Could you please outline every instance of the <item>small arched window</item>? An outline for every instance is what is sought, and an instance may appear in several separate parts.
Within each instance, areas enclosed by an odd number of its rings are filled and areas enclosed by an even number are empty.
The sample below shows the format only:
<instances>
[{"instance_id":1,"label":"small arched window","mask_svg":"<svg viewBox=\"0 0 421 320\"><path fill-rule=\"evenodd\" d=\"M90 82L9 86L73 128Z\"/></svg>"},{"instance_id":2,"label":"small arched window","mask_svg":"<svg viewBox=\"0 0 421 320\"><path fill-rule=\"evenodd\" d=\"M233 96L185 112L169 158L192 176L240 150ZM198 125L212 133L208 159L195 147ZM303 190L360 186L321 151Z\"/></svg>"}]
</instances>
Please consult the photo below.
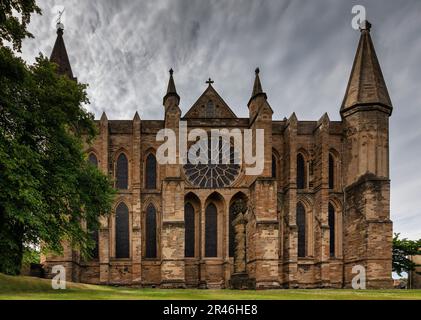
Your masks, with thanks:
<instances>
[{"instance_id":1,"label":"small arched window","mask_svg":"<svg viewBox=\"0 0 421 320\"><path fill-rule=\"evenodd\" d=\"M218 221L217 216L217 207L213 204L209 204L206 209L205 214L205 257L217 257L217 225Z\"/></svg>"},{"instance_id":2,"label":"small arched window","mask_svg":"<svg viewBox=\"0 0 421 320\"><path fill-rule=\"evenodd\" d=\"M195 257L195 212L194 208L190 203L186 203L185 206L184 210L185 222L185 257Z\"/></svg>"},{"instance_id":3,"label":"small arched window","mask_svg":"<svg viewBox=\"0 0 421 320\"><path fill-rule=\"evenodd\" d=\"M97 260L99 257L99 230L97 230L92 226L88 225L87 230L88 228L88 231L91 236L92 241L95 243L95 247L92 249L91 253L91 257L93 260Z\"/></svg>"},{"instance_id":4,"label":"small arched window","mask_svg":"<svg viewBox=\"0 0 421 320\"><path fill-rule=\"evenodd\" d=\"M296 211L297 236L298 238L298 257L305 257L306 255L306 212L304 206L300 203L298 203Z\"/></svg>"},{"instance_id":5,"label":"small arched window","mask_svg":"<svg viewBox=\"0 0 421 320\"><path fill-rule=\"evenodd\" d=\"M330 152L329 157L329 189L334 189L335 187L335 161L334 157Z\"/></svg>"},{"instance_id":6,"label":"small arched window","mask_svg":"<svg viewBox=\"0 0 421 320\"><path fill-rule=\"evenodd\" d=\"M124 203L120 203L116 210L115 225L115 247L116 255L115 253L116 258L130 258L129 229L129 212L128 208Z\"/></svg>"},{"instance_id":7,"label":"small arched window","mask_svg":"<svg viewBox=\"0 0 421 320\"><path fill-rule=\"evenodd\" d=\"M117 159L116 172L116 188L122 190L127 190L128 188L128 160L125 154L121 153Z\"/></svg>"},{"instance_id":8,"label":"small arched window","mask_svg":"<svg viewBox=\"0 0 421 320\"><path fill-rule=\"evenodd\" d=\"M277 178L277 159L275 155L272 155L272 178Z\"/></svg>"},{"instance_id":9,"label":"small arched window","mask_svg":"<svg viewBox=\"0 0 421 320\"><path fill-rule=\"evenodd\" d=\"M335 209L332 204L329 204L328 213L328 221L330 233L330 245L329 247L330 257L335 257L335 219Z\"/></svg>"},{"instance_id":10,"label":"small arched window","mask_svg":"<svg viewBox=\"0 0 421 320\"><path fill-rule=\"evenodd\" d=\"M146 258L157 258L157 230L156 211L155 207L151 204L150 204L147 209L146 214L146 228L145 232L146 244L146 255L145 253Z\"/></svg>"},{"instance_id":11,"label":"small arched window","mask_svg":"<svg viewBox=\"0 0 421 320\"><path fill-rule=\"evenodd\" d=\"M98 167L98 160L95 154L94 153L90 153L88 157L88 160L90 164L96 167Z\"/></svg>"},{"instance_id":12,"label":"small arched window","mask_svg":"<svg viewBox=\"0 0 421 320\"><path fill-rule=\"evenodd\" d=\"M145 184L145 188L149 190L155 190L157 185L156 179L157 175L156 173L157 169L157 165L155 156L153 154L149 154L146 160Z\"/></svg>"},{"instance_id":13,"label":"small arched window","mask_svg":"<svg viewBox=\"0 0 421 320\"><path fill-rule=\"evenodd\" d=\"M306 187L306 172L304 156L300 153L297 156L297 181L296 181L298 190L299 189L305 189Z\"/></svg>"}]
</instances>

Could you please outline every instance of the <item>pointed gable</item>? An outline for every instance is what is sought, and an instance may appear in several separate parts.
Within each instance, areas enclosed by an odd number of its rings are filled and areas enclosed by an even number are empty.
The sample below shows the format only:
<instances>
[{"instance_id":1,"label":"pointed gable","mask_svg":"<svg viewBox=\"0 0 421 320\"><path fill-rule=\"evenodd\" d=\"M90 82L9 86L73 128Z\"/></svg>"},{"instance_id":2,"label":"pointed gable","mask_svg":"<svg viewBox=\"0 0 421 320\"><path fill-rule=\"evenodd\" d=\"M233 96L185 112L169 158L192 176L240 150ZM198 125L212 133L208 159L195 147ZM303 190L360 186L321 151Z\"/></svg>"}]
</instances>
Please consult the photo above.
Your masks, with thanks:
<instances>
[{"instance_id":1,"label":"pointed gable","mask_svg":"<svg viewBox=\"0 0 421 320\"><path fill-rule=\"evenodd\" d=\"M361 105L376 104L391 108L392 108L392 105L386 85L370 34L371 24L367 21L363 23L361 30L361 35L351 74L342 106L341 111L343 112L354 106Z\"/></svg>"},{"instance_id":2,"label":"pointed gable","mask_svg":"<svg viewBox=\"0 0 421 320\"><path fill-rule=\"evenodd\" d=\"M210 83L208 87L200 97L194 104L186 114L184 118L188 119L189 118L214 119L221 119L238 118L235 114L222 98Z\"/></svg>"}]
</instances>

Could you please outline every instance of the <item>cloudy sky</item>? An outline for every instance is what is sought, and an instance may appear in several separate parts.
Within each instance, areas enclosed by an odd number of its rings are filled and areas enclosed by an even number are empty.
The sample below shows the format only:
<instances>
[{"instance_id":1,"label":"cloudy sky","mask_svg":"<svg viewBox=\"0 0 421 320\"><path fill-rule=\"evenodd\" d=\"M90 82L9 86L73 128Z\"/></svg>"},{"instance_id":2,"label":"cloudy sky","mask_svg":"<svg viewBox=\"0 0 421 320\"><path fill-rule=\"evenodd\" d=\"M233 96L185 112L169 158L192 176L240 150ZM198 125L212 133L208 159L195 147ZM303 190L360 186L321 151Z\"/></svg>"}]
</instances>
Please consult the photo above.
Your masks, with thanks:
<instances>
[{"instance_id":1,"label":"cloudy sky","mask_svg":"<svg viewBox=\"0 0 421 320\"><path fill-rule=\"evenodd\" d=\"M340 120L339 112L360 34L351 27L353 5L360 4L366 7L368 18L373 23L372 36L395 109L391 122L392 217L396 231L410 238L421 238L421 172L419 168L421 156L421 1L372 0L368 1L304 0L141 0L38 0L44 15L34 17L30 27L36 38L24 42L23 56L30 63L39 52L50 55L56 36L54 27L58 9L64 8L65 40L75 76L82 82L89 83L90 109L97 117L105 110L110 119L132 119L137 109L142 119L163 119L162 97L165 93L170 67L174 68L177 88L181 98L181 108L185 113L206 88L205 80L211 77L215 80L215 87L239 117L248 116L247 103L251 93L255 67L260 66L263 85L278 120L288 117L295 111L300 120L318 120L326 110L332 120Z\"/></svg>"}]
</instances>

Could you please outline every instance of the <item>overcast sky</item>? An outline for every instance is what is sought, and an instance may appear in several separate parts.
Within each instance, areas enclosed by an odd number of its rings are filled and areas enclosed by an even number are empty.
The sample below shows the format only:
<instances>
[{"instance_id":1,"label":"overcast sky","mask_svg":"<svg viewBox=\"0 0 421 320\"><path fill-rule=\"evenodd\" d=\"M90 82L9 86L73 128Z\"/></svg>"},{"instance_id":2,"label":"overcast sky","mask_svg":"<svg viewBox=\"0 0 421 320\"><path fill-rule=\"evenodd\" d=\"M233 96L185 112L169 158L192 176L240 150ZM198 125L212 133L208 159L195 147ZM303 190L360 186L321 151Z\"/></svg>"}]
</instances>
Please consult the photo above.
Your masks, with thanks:
<instances>
[{"instance_id":1,"label":"overcast sky","mask_svg":"<svg viewBox=\"0 0 421 320\"><path fill-rule=\"evenodd\" d=\"M90 109L98 119L104 110L110 119L132 119L137 109L142 119L163 119L162 101L168 81L168 70L174 67L177 89L181 97L181 109L186 112L206 88L205 80L211 77L215 82L214 86L238 116L248 117L247 103L251 94L255 68L260 66L262 83L275 114L273 119L283 119L295 112L300 120L317 120L327 111L332 120L340 120L339 112L359 38L359 32L351 29L351 10L354 3L366 6L369 21L373 24L372 35L395 110L391 120L392 217L395 231L409 238L421 238L421 116L421 1L373 0L369 1L305 0L212 0L68 0L64 1L38 0L44 15L34 17L30 27L36 38L24 42L23 57L31 64L40 51L49 57L56 37L54 26L58 8L64 5L65 40L74 74L82 82L89 83Z\"/></svg>"}]
</instances>

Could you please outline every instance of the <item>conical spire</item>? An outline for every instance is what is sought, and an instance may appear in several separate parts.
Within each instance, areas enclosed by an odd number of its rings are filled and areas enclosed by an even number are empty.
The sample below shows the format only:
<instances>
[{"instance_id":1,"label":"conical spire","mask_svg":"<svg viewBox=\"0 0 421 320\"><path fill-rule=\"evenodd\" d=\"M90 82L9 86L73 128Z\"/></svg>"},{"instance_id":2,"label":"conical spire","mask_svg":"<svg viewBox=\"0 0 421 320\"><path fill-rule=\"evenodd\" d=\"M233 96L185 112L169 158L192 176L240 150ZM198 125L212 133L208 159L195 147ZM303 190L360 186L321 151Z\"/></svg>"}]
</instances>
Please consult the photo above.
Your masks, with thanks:
<instances>
[{"instance_id":1,"label":"conical spire","mask_svg":"<svg viewBox=\"0 0 421 320\"><path fill-rule=\"evenodd\" d=\"M251 101L258 96L263 95L267 100L267 96L265 92L263 91L261 83L259 73L260 75L260 70L258 67L255 71L255 80L253 88L253 90L251 98L249 102L249 106L251 102Z\"/></svg>"},{"instance_id":2,"label":"conical spire","mask_svg":"<svg viewBox=\"0 0 421 320\"><path fill-rule=\"evenodd\" d=\"M341 109L342 113L355 106L360 105L378 105L393 109L392 105L379 63L370 34L371 25L368 21L364 21L360 26L361 35L351 74L347 89Z\"/></svg>"},{"instance_id":3,"label":"conical spire","mask_svg":"<svg viewBox=\"0 0 421 320\"><path fill-rule=\"evenodd\" d=\"M58 73L61 75L67 75L70 79L74 79L70 63L65 45L63 37L64 27L62 23L57 23L57 37L50 59L50 61L58 65Z\"/></svg>"},{"instance_id":4,"label":"conical spire","mask_svg":"<svg viewBox=\"0 0 421 320\"><path fill-rule=\"evenodd\" d=\"M166 101L170 96L175 96L177 99L177 104L179 104L180 98L177 92L174 79L173 77L173 73L174 73L173 69L169 69L170 77L168 85L167 92L164 98L164 105Z\"/></svg>"}]
</instances>

